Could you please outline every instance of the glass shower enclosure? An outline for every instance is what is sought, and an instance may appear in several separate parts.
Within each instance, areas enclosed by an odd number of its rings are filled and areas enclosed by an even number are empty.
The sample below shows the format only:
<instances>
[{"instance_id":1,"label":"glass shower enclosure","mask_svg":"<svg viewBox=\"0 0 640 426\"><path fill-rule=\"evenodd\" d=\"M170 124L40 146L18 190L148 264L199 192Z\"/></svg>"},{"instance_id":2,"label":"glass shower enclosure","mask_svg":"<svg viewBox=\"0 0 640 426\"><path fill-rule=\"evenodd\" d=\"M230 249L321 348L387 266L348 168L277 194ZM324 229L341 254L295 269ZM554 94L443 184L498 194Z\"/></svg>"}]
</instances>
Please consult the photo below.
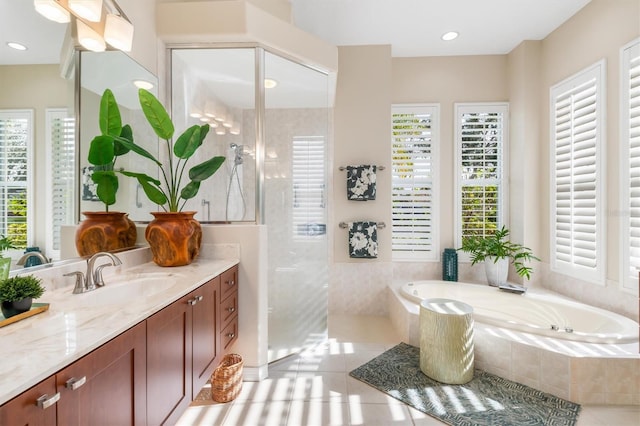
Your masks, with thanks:
<instances>
[{"instance_id":1,"label":"glass shower enclosure","mask_svg":"<svg viewBox=\"0 0 640 426\"><path fill-rule=\"evenodd\" d=\"M226 160L222 167L201 189L196 199L191 200L184 210L197 210L196 218L203 223L224 224L251 222L266 225L268 236L268 319L269 363L326 339L327 325L328 260L327 221L327 166L331 104L328 74L257 46L222 46L213 48L171 48L171 96L172 114L177 128L185 128L195 124L209 124L210 130L201 150L202 159L193 158L193 165L213 155L224 155Z\"/></svg>"}]
</instances>

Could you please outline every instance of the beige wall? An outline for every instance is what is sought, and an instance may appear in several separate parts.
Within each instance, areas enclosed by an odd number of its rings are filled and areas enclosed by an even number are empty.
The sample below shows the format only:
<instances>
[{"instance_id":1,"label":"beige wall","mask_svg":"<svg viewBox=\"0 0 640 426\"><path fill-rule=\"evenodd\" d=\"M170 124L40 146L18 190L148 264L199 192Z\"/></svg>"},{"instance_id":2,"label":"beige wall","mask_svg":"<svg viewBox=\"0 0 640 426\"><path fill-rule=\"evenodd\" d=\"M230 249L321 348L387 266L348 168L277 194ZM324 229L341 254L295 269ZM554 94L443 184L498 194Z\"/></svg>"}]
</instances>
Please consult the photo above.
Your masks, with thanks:
<instances>
[{"instance_id":1,"label":"beige wall","mask_svg":"<svg viewBox=\"0 0 640 426\"><path fill-rule=\"evenodd\" d=\"M440 248L454 247L454 224L453 220L454 204L454 179L455 175L454 160L454 103L465 102L501 102L508 101L508 93L506 59L504 55L484 56L403 58L393 58L392 103L440 103L440 176L441 180L440 191Z\"/></svg>"},{"instance_id":2,"label":"beige wall","mask_svg":"<svg viewBox=\"0 0 640 426\"><path fill-rule=\"evenodd\" d=\"M392 66L390 46L365 46L363 47L339 47L339 58L340 70L338 74L334 112L334 143L331 169L333 176L333 200L331 213L334 237L333 257L335 262L357 261L365 264L376 260L350 259L348 249L348 230L337 228L340 222L367 220L386 223L387 227L383 229L378 229L378 260L389 261L391 256L390 231L391 220L390 177L390 125ZM377 172L377 190L376 201L348 201L346 197L346 172L337 170L339 166L355 165L370 164L385 166L386 170Z\"/></svg>"}]
</instances>

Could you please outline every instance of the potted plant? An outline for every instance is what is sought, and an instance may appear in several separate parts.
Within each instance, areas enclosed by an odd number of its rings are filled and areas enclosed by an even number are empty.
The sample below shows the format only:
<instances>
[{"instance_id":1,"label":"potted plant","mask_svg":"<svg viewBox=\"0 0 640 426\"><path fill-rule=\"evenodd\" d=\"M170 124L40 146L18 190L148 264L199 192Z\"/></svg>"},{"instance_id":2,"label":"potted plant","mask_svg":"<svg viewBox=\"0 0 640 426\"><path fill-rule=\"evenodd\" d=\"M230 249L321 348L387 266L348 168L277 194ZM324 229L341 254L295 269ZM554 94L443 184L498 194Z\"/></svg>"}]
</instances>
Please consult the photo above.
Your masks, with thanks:
<instances>
[{"instance_id":1,"label":"potted plant","mask_svg":"<svg viewBox=\"0 0 640 426\"><path fill-rule=\"evenodd\" d=\"M527 247L512 242L508 239L509 231L504 225L501 229L488 236L472 236L463 238L462 247L458 249L470 254L473 266L479 262L485 262L485 271L490 286L499 286L505 284L507 279L509 263L513 263L517 274L522 277L529 279L532 272L532 268L524 263L534 260L541 260L533 255L531 250Z\"/></svg>"},{"instance_id":2,"label":"potted plant","mask_svg":"<svg viewBox=\"0 0 640 426\"><path fill-rule=\"evenodd\" d=\"M41 280L32 275L16 275L0 282L0 294L1 310L5 318L6 318L31 310L32 300L41 297L45 290L41 284Z\"/></svg>"},{"instance_id":3,"label":"potted plant","mask_svg":"<svg viewBox=\"0 0 640 426\"><path fill-rule=\"evenodd\" d=\"M151 212L155 219L149 223L145 232L145 237L151 248L154 262L161 266L179 266L189 264L198 255L201 241L201 228L199 222L193 218L195 211L182 212L186 201L196 196L203 181L211 177L225 161L224 156L214 156L186 170L188 161L202 144L209 130L209 124L191 126L182 133L172 142L175 131L174 125L167 111L152 93L143 89L139 89L139 99L144 115L157 136L163 140L167 159L164 164L134 142L132 138L111 135L126 148L154 162L158 167L161 181L146 174L123 170L112 170L105 174L118 173L137 179L150 201L162 207L162 212ZM114 100L108 110L117 109L117 105ZM111 158L107 155L103 162ZM113 185L107 187L113 189Z\"/></svg>"},{"instance_id":4,"label":"potted plant","mask_svg":"<svg viewBox=\"0 0 640 426\"><path fill-rule=\"evenodd\" d=\"M11 258L5 258L3 255L6 250L11 249L16 249L11 238L4 235L0 235L0 281L6 280L9 274L12 260Z\"/></svg>"},{"instance_id":5,"label":"potted plant","mask_svg":"<svg viewBox=\"0 0 640 426\"><path fill-rule=\"evenodd\" d=\"M101 133L91 141L88 156L88 161L93 167L91 178L96 185L96 195L105 207L105 211L83 212L86 218L78 227L76 233L76 249L81 256L91 255L97 252L115 250L133 246L136 242L137 236L135 224L127 217L127 213L109 211L109 206L115 204L119 184L116 166L117 159L130 151L129 145L133 143L133 134L130 126L122 124L120 112L114 96L111 90L106 89L101 98L99 114L99 125ZM122 140L129 141L128 147L123 144Z\"/></svg>"}]
</instances>

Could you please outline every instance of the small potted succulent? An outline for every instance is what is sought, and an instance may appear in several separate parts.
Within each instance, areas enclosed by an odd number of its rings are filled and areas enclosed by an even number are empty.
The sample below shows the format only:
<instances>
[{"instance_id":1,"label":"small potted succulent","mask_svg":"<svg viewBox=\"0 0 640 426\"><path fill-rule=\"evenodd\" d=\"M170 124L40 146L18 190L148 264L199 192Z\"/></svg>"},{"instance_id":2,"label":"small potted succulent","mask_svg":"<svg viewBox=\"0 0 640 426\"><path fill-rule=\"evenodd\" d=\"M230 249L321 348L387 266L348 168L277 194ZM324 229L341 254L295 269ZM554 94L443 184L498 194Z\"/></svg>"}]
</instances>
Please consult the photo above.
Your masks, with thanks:
<instances>
[{"instance_id":1,"label":"small potted succulent","mask_svg":"<svg viewBox=\"0 0 640 426\"><path fill-rule=\"evenodd\" d=\"M489 285L494 286L500 286L506 284L509 264L513 263L517 274L522 277L529 279L533 269L525 263L534 260L541 260L534 256L530 248L512 242L508 239L509 231L504 225L500 230L496 230L493 234L486 236L472 236L463 238L462 246L459 250L469 253L471 257L472 265L484 261L487 278Z\"/></svg>"},{"instance_id":2,"label":"small potted succulent","mask_svg":"<svg viewBox=\"0 0 640 426\"><path fill-rule=\"evenodd\" d=\"M27 311L31 309L32 301L42 296L45 290L40 281L42 280L32 275L16 275L0 282L0 293L1 311L5 318L8 318Z\"/></svg>"}]
</instances>

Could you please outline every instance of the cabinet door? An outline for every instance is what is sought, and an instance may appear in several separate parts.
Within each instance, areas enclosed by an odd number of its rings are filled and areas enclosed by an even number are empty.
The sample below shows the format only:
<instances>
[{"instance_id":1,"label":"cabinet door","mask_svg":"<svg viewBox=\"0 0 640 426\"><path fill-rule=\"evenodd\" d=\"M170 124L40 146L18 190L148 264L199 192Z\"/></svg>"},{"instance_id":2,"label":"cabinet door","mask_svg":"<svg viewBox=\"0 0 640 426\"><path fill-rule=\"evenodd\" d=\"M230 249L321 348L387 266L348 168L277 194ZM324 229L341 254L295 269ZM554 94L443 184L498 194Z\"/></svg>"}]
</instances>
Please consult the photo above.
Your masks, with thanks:
<instances>
[{"instance_id":1,"label":"cabinet door","mask_svg":"<svg viewBox=\"0 0 640 426\"><path fill-rule=\"evenodd\" d=\"M190 293L147 319L147 419L149 425L173 424L190 404L192 392L192 310L189 301L193 299L194 295Z\"/></svg>"},{"instance_id":2,"label":"cabinet door","mask_svg":"<svg viewBox=\"0 0 640 426\"><path fill-rule=\"evenodd\" d=\"M210 376L213 371L215 358L218 352L216 334L216 325L219 315L217 311L219 304L220 277L216 277L202 286L193 293L194 295L192 308L193 312L192 316L193 336L193 378L192 399L196 397L201 388L205 385Z\"/></svg>"},{"instance_id":3,"label":"cabinet door","mask_svg":"<svg viewBox=\"0 0 640 426\"><path fill-rule=\"evenodd\" d=\"M62 370L56 374L56 387L61 396L58 406L58 425L146 425L146 327L144 322L130 329Z\"/></svg>"},{"instance_id":4,"label":"cabinet door","mask_svg":"<svg viewBox=\"0 0 640 426\"><path fill-rule=\"evenodd\" d=\"M28 426L50 426L56 424L56 403L60 395L56 393L55 384L55 377L50 377L1 406L0 407L0 425L5 426L16 425L16 424ZM37 401L41 401L40 406Z\"/></svg>"}]
</instances>

